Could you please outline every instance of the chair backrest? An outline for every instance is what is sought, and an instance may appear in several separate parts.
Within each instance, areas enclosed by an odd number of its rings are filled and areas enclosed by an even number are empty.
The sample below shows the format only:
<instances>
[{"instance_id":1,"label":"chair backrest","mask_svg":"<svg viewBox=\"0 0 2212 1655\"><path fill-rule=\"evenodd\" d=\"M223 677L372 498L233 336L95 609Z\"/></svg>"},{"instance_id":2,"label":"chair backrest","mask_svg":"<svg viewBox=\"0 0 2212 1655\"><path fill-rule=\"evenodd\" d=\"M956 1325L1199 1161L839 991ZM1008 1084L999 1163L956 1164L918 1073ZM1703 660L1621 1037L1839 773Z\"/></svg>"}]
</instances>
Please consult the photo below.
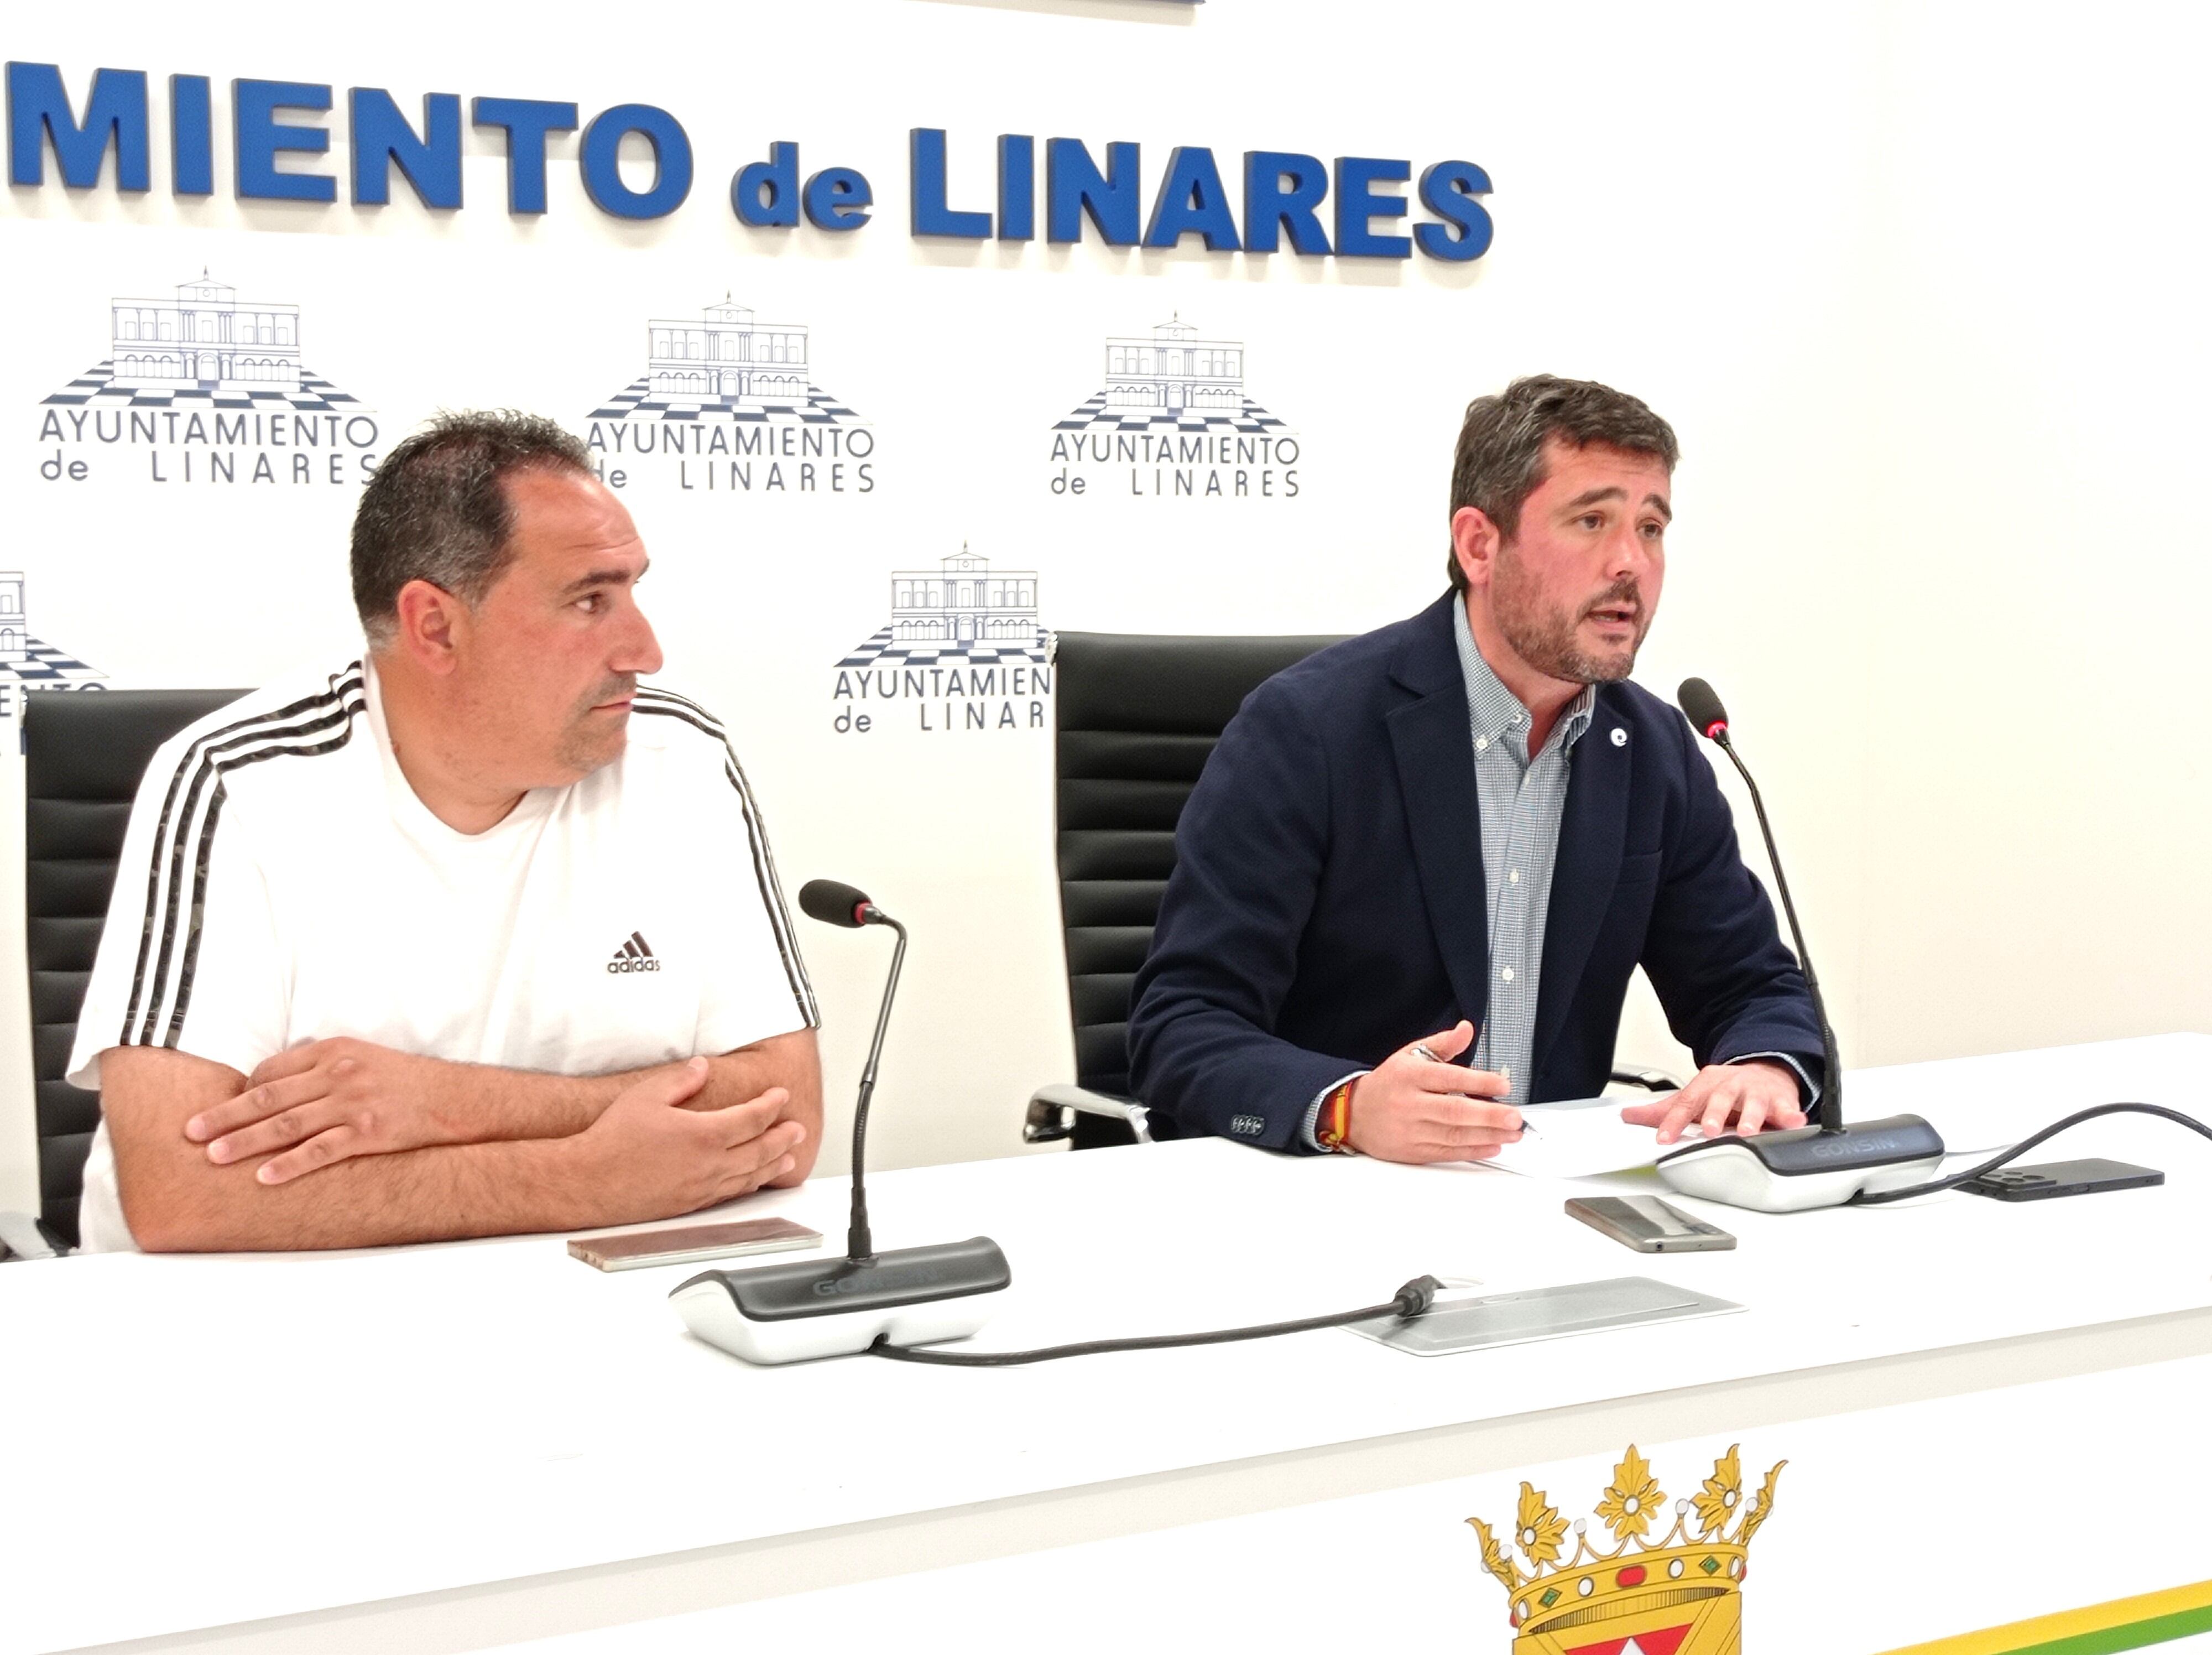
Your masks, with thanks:
<instances>
[{"instance_id":1,"label":"chair backrest","mask_svg":"<svg viewBox=\"0 0 2212 1655\"><path fill-rule=\"evenodd\" d=\"M1055 648L1057 859L1079 1086L1111 1095L1129 1096L1126 1034L1133 979L1147 951L1175 855L1174 835L1182 810L1222 732L1249 692L1269 677L1340 639L1331 636L1182 636L1059 632Z\"/></svg>"},{"instance_id":2,"label":"chair backrest","mask_svg":"<svg viewBox=\"0 0 2212 1655\"><path fill-rule=\"evenodd\" d=\"M240 690L42 691L27 695L23 726L26 793L26 911L42 1211L45 1222L76 1246L83 1166L99 1117L100 1094L71 1086L63 1079L103 927L132 804L142 776L161 744L193 721L246 693Z\"/></svg>"}]
</instances>

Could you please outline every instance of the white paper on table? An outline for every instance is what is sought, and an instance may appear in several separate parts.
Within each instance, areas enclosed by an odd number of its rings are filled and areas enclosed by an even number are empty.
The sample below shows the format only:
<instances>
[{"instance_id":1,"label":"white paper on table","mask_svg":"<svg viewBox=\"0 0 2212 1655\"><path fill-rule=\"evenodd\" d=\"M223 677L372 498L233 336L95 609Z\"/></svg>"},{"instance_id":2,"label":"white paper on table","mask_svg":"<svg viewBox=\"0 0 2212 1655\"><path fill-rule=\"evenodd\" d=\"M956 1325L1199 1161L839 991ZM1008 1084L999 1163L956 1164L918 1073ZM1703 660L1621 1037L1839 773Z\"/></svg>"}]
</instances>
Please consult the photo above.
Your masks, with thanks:
<instances>
[{"instance_id":1,"label":"white paper on table","mask_svg":"<svg viewBox=\"0 0 2212 1655\"><path fill-rule=\"evenodd\" d=\"M1503 1147L1498 1154L1480 1164L1531 1177L1572 1178L1649 1166L1680 1144L1659 1145L1654 1128L1628 1124L1620 1118L1620 1110L1630 1099L1601 1097L1523 1106L1521 1111L1528 1129L1519 1142Z\"/></svg>"}]
</instances>

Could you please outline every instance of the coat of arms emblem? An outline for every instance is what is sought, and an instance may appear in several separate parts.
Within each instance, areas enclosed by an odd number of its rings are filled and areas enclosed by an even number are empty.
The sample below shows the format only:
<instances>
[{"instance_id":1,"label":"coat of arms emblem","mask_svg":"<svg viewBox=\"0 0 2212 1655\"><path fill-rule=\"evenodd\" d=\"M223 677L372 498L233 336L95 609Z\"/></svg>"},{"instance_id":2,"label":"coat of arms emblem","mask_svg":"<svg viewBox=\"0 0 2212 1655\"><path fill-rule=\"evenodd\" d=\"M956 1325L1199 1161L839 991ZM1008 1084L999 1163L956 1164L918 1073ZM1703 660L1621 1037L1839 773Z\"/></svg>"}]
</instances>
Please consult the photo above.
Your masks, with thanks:
<instances>
[{"instance_id":1,"label":"coat of arms emblem","mask_svg":"<svg viewBox=\"0 0 2212 1655\"><path fill-rule=\"evenodd\" d=\"M1591 1542L1584 1519L1570 1523L1530 1483L1522 1482L1509 1549L1480 1517L1467 1519L1480 1538L1484 1567L1509 1592L1514 1655L1736 1655L1741 1645L1741 1593L1750 1541L1771 1512L1783 1461L1766 1473L1763 1485L1746 1502L1739 1448L1732 1445L1694 1497L1672 1502L1672 1527L1657 1529L1668 1514L1668 1500L1648 1463L1632 1444L1595 1511L1610 1536L1610 1548Z\"/></svg>"}]
</instances>

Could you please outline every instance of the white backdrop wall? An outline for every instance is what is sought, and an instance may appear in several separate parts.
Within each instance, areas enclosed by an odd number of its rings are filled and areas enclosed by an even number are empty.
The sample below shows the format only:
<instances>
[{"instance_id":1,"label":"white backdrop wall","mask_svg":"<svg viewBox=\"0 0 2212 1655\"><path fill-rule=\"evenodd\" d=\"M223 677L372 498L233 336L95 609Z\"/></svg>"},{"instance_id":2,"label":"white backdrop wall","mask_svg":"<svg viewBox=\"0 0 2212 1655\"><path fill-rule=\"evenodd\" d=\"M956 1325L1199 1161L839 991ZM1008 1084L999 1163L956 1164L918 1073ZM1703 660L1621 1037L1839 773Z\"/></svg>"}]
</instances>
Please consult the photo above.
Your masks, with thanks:
<instances>
[{"instance_id":1,"label":"white backdrop wall","mask_svg":"<svg viewBox=\"0 0 2212 1655\"><path fill-rule=\"evenodd\" d=\"M892 576L969 549L1000 571L1032 571L1046 629L1350 632L1401 617L1440 590L1449 452L1464 401L1527 370L1602 377L1651 400L1683 437L1668 593L1639 677L1661 693L1693 670L1720 685L1781 821L1849 1058L1862 1064L2212 1024L2206 741L2191 704L2206 350L2188 73L2206 26L2169 8L2112 7L2063 35L1994 8L1468 7L1395 0L850 0L839 7L665 3L631 15L542 7L534 25L398 0L373 22L250 3L206 16L131 4L10 18L6 56L60 64L76 98L98 65L146 69L156 90L153 192L10 187L0 231L9 348L0 357L0 486L33 636L106 685L238 685L357 651L343 552L362 462L438 407L521 405L586 429L646 372L647 325L729 300L808 331L807 376L848 446L843 489L705 487L706 462L608 453L656 561L643 593L678 687L725 715L765 805L787 885L824 874L865 885L914 928L877 1122L885 1165L1012 1153L1028 1090L1072 1072L1051 858L1049 715L1037 693L981 695L985 729L943 699L840 700L838 667L890 620ZM997 133L1141 143L1146 202L1175 144L1263 149L1474 161L1493 179L1494 248L1473 265L1049 245L927 241L906 234L907 133L946 128L954 205L989 206ZM546 214L511 217L496 137L465 131L464 210L426 210L402 183L382 209L240 201L230 192L225 87L237 75L337 86L327 173L347 176L344 88L385 86L412 117L428 91L659 104L684 121L699 162L690 199L669 218L627 224L586 201L574 133L551 140ZM55 396L115 356L111 301L170 293L205 271L246 300L298 306L300 362L374 424L271 482L215 481L185 443L81 441ZM1297 444L1267 499L1132 496L1125 467L1099 466L1083 496L1053 492L1054 428L1104 388L1107 342L1176 318L1241 350L1244 391ZM876 221L855 234L744 227L727 208L729 174L780 140L872 180ZM830 1171L873 1010L882 940L808 928L832 1104ZM172 72L214 78L217 192L202 200L168 192L162 87ZM6 947L8 1118L0 1203L31 1201L18 890ZM1637 1001L1622 1054L1678 1061L1649 1001ZM8 741L0 832L19 833L20 770Z\"/></svg>"},{"instance_id":2,"label":"white backdrop wall","mask_svg":"<svg viewBox=\"0 0 2212 1655\"><path fill-rule=\"evenodd\" d=\"M2207 650L2195 615L2208 568L2201 507L2212 428L2204 398L2212 352L2201 280L2208 247L2203 216L2185 204L2203 132L2186 65L2212 44L2212 19L2202 9L2124 5L2036 29L1978 27L1974 8L1909 9L1911 50L1890 56L1881 96L1881 325L1866 421L1880 514L1863 518L1875 619L1865 635L1863 709L1880 794L1865 812L1861 1011L1877 1050L1902 1058L2212 1024L2212 742L2202 706Z\"/></svg>"}]
</instances>

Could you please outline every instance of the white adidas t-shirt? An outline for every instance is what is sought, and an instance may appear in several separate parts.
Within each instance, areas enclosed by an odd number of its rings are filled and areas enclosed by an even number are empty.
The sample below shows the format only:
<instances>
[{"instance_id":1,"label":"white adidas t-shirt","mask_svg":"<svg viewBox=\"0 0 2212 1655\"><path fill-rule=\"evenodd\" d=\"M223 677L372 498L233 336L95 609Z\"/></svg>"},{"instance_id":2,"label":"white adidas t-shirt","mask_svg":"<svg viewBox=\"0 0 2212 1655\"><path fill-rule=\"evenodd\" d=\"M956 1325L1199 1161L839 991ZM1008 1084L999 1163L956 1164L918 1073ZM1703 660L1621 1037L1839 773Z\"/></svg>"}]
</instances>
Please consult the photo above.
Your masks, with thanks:
<instances>
[{"instance_id":1,"label":"white adidas t-shirt","mask_svg":"<svg viewBox=\"0 0 2212 1655\"><path fill-rule=\"evenodd\" d=\"M161 747L141 783L70 1063L71 1083L98 1087L101 1052L119 1044L167 1045L249 1074L271 1054L308 1041L345 1035L444 1060L576 1074L613 1073L732 1049L819 1022L757 807L720 725L691 702L641 686L621 758L573 785L531 791L503 822L476 837L456 832L426 809L395 763L372 669L358 662L336 675L266 688L203 719ZM87 1250L131 1249L104 1122L87 1162L81 1228Z\"/></svg>"}]
</instances>

